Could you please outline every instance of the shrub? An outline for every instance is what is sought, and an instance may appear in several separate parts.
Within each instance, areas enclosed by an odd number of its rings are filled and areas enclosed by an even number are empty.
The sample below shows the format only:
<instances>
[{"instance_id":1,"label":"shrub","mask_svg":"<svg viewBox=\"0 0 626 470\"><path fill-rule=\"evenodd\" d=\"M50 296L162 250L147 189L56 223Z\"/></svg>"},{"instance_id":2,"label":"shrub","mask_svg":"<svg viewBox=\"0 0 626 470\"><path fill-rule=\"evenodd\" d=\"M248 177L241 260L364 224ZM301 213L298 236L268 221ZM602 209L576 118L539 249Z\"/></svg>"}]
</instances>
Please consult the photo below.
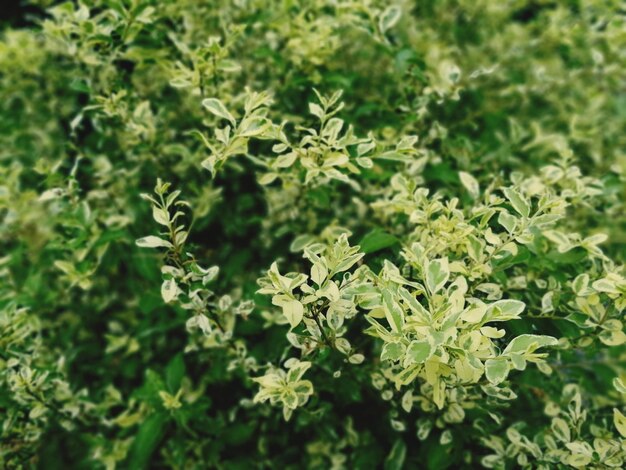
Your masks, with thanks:
<instances>
[{"instance_id":1,"label":"shrub","mask_svg":"<svg viewBox=\"0 0 626 470\"><path fill-rule=\"evenodd\" d=\"M319 0L79 0L72 2L30 0L1 25L0 50L0 462L1 468L334 468L622 468L626 457L626 338L622 318L626 303L626 17L619 1Z\"/></svg>"}]
</instances>

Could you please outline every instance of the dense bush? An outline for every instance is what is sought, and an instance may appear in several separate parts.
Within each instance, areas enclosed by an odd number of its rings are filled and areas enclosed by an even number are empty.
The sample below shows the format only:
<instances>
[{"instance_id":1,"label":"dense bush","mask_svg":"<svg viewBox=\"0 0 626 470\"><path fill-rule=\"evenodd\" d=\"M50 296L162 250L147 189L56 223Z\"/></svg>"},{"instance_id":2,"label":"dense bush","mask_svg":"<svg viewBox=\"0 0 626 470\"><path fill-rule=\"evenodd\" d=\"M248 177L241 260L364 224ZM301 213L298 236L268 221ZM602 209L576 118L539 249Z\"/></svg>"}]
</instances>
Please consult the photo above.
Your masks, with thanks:
<instances>
[{"instance_id":1,"label":"dense bush","mask_svg":"<svg viewBox=\"0 0 626 470\"><path fill-rule=\"evenodd\" d=\"M80 0L73 2L33 0L15 7L0 28L0 468L342 469L459 468L622 468L626 457L626 336L622 321L626 297L626 11L619 0Z\"/></svg>"}]
</instances>

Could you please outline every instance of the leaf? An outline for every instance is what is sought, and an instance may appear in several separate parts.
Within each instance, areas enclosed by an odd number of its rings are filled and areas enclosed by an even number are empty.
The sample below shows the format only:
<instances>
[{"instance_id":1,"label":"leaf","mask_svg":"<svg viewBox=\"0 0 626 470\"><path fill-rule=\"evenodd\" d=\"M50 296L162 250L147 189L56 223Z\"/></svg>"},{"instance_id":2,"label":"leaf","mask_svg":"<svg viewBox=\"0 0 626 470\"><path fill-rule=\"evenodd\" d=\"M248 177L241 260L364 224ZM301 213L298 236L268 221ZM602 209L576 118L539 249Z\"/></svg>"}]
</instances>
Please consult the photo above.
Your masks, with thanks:
<instances>
[{"instance_id":1,"label":"leaf","mask_svg":"<svg viewBox=\"0 0 626 470\"><path fill-rule=\"evenodd\" d=\"M272 165L278 168L286 168L291 166L295 163L297 156L297 152L290 152L285 154L279 155Z\"/></svg>"},{"instance_id":2,"label":"leaf","mask_svg":"<svg viewBox=\"0 0 626 470\"><path fill-rule=\"evenodd\" d=\"M311 268L311 278L319 287L323 284L326 279L328 275L328 269L320 262L315 262Z\"/></svg>"},{"instance_id":3,"label":"leaf","mask_svg":"<svg viewBox=\"0 0 626 470\"><path fill-rule=\"evenodd\" d=\"M626 394L626 386L621 378L617 377L616 376L613 380L613 385L614 387L619 393Z\"/></svg>"},{"instance_id":4,"label":"leaf","mask_svg":"<svg viewBox=\"0 0 626 470\"><path fill-rule=\"evenodd\" d=\"M482 322L486 312L486 308L483 306L479 306L470 308L461 314L461 319L469 323L478 323Z\"/></svg>"},{"instance_id":5,"label":"leaf","mask_svg":"<svg viewBox=\"0 0 626 470\"><path fill-rule=\"evenodd\" d=\"M407 291L404 287L400 287L398 291L403 300L406 302L410 309L412 314L416 317L416 319L426 325L428 325L431 323L430 312L423 306L418 302L416 298Z\"/></svg>"},{"instance_id":6,"label":"leaf","mask_svg":"<svg viewBox=\"0 0 626 470\"><path fill-rule=\"evenodd\" d=\"M409 345L406 352L407 359L409 359L411 363L415 363L419 364L423 363L433 355L434 349L428 341L424 340L413 340Z\"/></svg>"},{"instance_id":7,"label":"leaf","mask_svg":"<svg viewBox=\"0 0 626 470\"><path fill-rule=\"evenodd\" d=\"M326 124L321 134L325 137L331 142L335 142L337 139L340 132L343 127L344 121L338 118L331 118Z\"/></svg>"},{"instance_id":8,"label":"leaf","mask_svg":"<svg viewBox=\"0 0 626 470\"><path fill-rule=\"evenodd\" d=\"M442 445L435 440L435 436L431 436L431 440L426 442L426 470L444 470L450 467L455 468L452 452L454 448L453 444Z\"/></svg>"},{"instance_id":9,"label":"leaf","mask_svg":"<svg viewBox=\"0 0 626 470\"><path fill-rule=\"evenodd\" d=\"M176 298L178 292L178 288L176 283L174 279L168 279L163 282L161 288L161 293L163 300L167 303L169 303Z\"/></svg>"},{"instance_id":10,"label":"leaf","mask_svg":"<svg viewBox=\"0 0 626 470\"><path fill-rule=\"evenodd\" d=\"M565 420L559 417L552 418L551 428L555 436L560 440L567 443L571 441L571 432L569 427Z\"/></svg>"},{"instance_id":11,"label":"leaf","mask_svg":"<svg viewBox=\"0 0 626 470\"><path fill-rule=\"evenodd\" d=\"M170 219L169 215L167 211L156 206L153 206L152 209L153 217L156 222L162 225L167 226L169 225Z\"/></svg>"},{"instance_id":12,"label":"leaf","mask_svg":"<svg viewBox=\"0 0 626 470\"><path fill-rule=\"evenodd\" d=\"M448 258L442 258L440 259L431 260L427 262L426 271L426 284L431 294L435 294L445 285L449 278Z\"/></svg>"},{"instance_id":13,"label":"leaf","mask_svg":"<svg viewBox=\"0 0 626 470\"><path fill-rule=\"evenodd\" d=\"M314 103L309 103L309 109L310 113L321 119L323 118L325 114L323 110L318 104Z\"/></svg>"},{"instance_id":14,"label":"leaf","mask_svg":"<svg viewBox=\"0 0 626 470\"><path fill-rule=\"evenodd\" d=\"M513 339L504 350L503 354L512 353L528 353L542 347L554 346L558 344L558 340L552 336L543 335L523 334Z\"/></svg>"},{"instance_id":15,"label":"leaf","mask_svg":"<svg viewBox=\"0 0 626 470\"><path fill-rule=\"evenodd\" d=\"M382 362L384 360L389 360L393 362L397 361L404 356L406 350L405 346L401 343L385 343L382 350L380 358Z\"/></svg>"},{"instance_id":16,"label":"leaf","mask_svg":"<svg viewBox=\"0 0 626 470\"><path fill-rule=\"evenodd\" d=\"M510 365L507 359L499 358L497 359L488 359L485 363L485 373L487 378L492 384L496 385L504 381L508 375L510 369Z\"/></svg>"},{"instance_id":17,"label":"leaf","mask_svg":"<svg viewBox=\"0 0 626 470\"><path fill-rule=\"evenodd\" d=\"M398 6L394 5L389 7L383 11L379 18L379 28L381 33L384 34L390 29L397 24L401 17L402 11Z\"/></svg>"},{"instance_id":18,"label":"leaf","mask_svg":"<svg viewBox=\"0 0 626 470\"><path fill-rule=\"evenodd\" d=\"M609 279L603 278L593 282L592 286L596 291L611 294L619 295L620 293L615 283Z\"/></svg>"},{"instance_id":19,"label":"leaf","mask_svg":"<svg viewBox=\"0 0 626 470\"><path fill-rule=\"evenodd\" d=\"M358 244L362 252L368 254L376 252L395 245L399 243L399 240L393 235L379 229L374 229L365 235Z\"/></svg>"},{"instance_id":20,"label":"leaf","mask_svg":"<svg viewBox=\"0 0 626 470\"><path fill-rule=\"evenodd\" d=\"M65 194L65 190L61 188L53 188L45 191L39 196L38 200L41 202L50 201L48 200L56 199L61 197Z\"/></svg>"},{"instance_id":21,"label":"leaf","mask_svg":"<svg viewBox=\"0 0 626 470\"><path fill-rule=\"evenodd\" d=\"M202 101L202 105L210 112L218 117L228 120L234 127L236 124L236 120L229 112L221 101L215 98L207 98Z\"/></svg>"},{"instance_id":22,"label":"leaf","mask_svg":"<svg viewBox=\"0 0 626 470\"><path fill-rule=\"evenodd\" d=\"M520 314L522 313L525 308L525 303L521 301L512 299L504 299L493 303L488 306L486 316L486 321L506 321L516 319L518 319Z\"/></svg>"},{"instance_id":23,"label":"leaf","mask_svg":"<svg viewBox=\"0 0 626 470\"><path fill-rule=\"evenodd\" d=\"M283 312L292 328L296 327L302 320L304 311L303 306L301 302L295 299L292 299L282 304Z\"/></svg>"},{"instance_id":24,"label":"leaf","mask_svg":"<svg viewBox=\"0 0 626 470\"><path fill-rule=\"evenodd\" d=\"M129 456L128 468L137 469L141 469L146 468L150 461L152 455L163 436L168 419L167 413L163 412L156 412L151 415L141 424L130 449Z\"/></svg>"},{"instance_id":25,"label":"leaf","mask_svg":"<svg viewBox=\"0 0 626 470\"><path fill-rule=\"evenodd\" d=\"M480 189L478 181L470 174L460 170L459 175L460 181L469 193L472 198L475 199L480 195Z\"/></svg>"},{"instance_id":26,"label":"leaf","mask_svg":"<svg viewBox=\"0 0 626 470\"><path fill-rule=\"evenodd\" d=\"M176 393L180 388L182 380L185 374L185 365L184 358L182 353L177 353L174 357L168 364L165 371L165 381L169 391L172 393Z\"/></svg>"},{"instance_id":27,"label":"leaf","mask_svg":"<svg viewBox=\"0 0 626 470\"><path fill-rule=\"evenodd\" d=\"M513 208L521 215L524 217L528 217L530 213L530 206L527 200L517 191L511 188L503 188L503 192Z\"/></svg>"},{"instance_id":28,"label":"leaf","mask_svg":"<svg viewBox=\"0 0 626 470\"><path fill-rule=\"evenodd\" d=\"M588 287L589 283L589 275L586 273L582 273L576 277L572 283L572 290L578 295L580 295L586 291Z\"/></svg>"},{"instance_id":29,"label":"leaf","mask_svg":"<svg viewBox=\"0 0 626 470\"><path fill-rule=\"evenodd\" d=\"M392 294L390 290L384 289L382 292L383 302L383 306L386 318L393 331L400 332L404 325L404 313L398 302L394 299Z\"/></svg>"},{"instance_id":30,"label":"leaf","mask_svg":"<svg viewBox=\"0 0 626 470\"><path fill-rule=\"evenodd\" d=\"M606 330L601 332L599 336L599 340L604 344L610 346L620 346L626 343L626 335L622 330L615 331L610 330Z\"/></svg>"},{"instance_id":31,"label":"leaf","mask_svg":"<svg viewBox=\"0 0 626 470\"><path fill-rule=\"evenodd\" d=\"M209 268L203 273L202 282L202 284L205 286L211 282L216 278L219 273L219 266L213 266Z\"/></svg>"},{"instance_id":32,"label":"leaf","mask_svg":"<svg viewBox=\"0 0 626 470\"><path fill-rule=\"evenodd\" d=\"M254 137L258 136L262 134L270 127L270 123L265 118L259 117L255 117L249 118L241 122L237 134L240 137Z\"/></svg>"},{"instance_id":33,"label":"leaf","mask_svg":"<svg viewBox=\"0 0 626 470\"><path fill-rule=\"evenodd\" d=\"M512 233L514 230L518 219L513 216L507 212L501 211L498 217L498 222L505 228L508 233Z\"/></svg>"},{"instance_id":34,"label":"leaf","mask_svg":"<svg viewBox=\"0 0 626 470\"><path fill-rule=\"evenodd\" d=\"M616 408L613 409L614 415L614 423L616 428L620 434L623 438L626 438L626 418L621 412L621 411Z\"/></svg>"},{"instance_id":35,"label":"leaf","mask_svg":"<svg viewBox=\"0 0 626 470\"><path fill-rule=\"evenodd\" d=\"M406 458L406 454L407 450L406 445L402 439L398 438L395 442L390 452L386 458L384 464L384 470L403 470Z\"/></svg>"},{"instance_id":36,"label":"leaf","mask_svg":"<svg viewBox=\"0 0 626 470\"><path fill-rule=\"evenodd\" d=\"M136 240L136 245L140 247L147 248L155 248L159 247L170 248L174 248L171 242L165 240L155 236L148 236Z\"/></svg>"},{"instance_id":37,"label":"leaf","mask_svg":"<svg viewBox=\"0 0 626 470\"><path fill-rule=\"evenodd\" d=\"M298 396L296 391L289 387L285 387L281 395L281 399L283 402L284 406L292 410L296 409L298 404Z\"/></svg>"},{"instance_id":38,"label":"leaf","mask_svg":"<svg viewBox=\"0 0 626 470\"><path fill-rule=\"evenodd\" d=\"M302 379L302 378L305 373L313 364L309 361L299 361L297 360L289 365L289 361L294 361L294 357L288 361L289 369L287 377L287 382L296 382Z\"/></svg>"}]
</instances>

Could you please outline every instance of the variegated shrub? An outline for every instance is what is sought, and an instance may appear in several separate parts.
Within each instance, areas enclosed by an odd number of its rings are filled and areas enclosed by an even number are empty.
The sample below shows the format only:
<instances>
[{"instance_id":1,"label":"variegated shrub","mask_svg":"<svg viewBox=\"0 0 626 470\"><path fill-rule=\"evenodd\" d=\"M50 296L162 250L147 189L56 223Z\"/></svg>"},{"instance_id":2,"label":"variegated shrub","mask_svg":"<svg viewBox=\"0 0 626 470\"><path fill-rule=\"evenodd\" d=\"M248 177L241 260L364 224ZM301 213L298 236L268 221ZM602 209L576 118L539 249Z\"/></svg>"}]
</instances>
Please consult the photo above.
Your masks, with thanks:
<instances>
[{"instance_id":1,"label":"variegated shrub","mask_svg":"<svg viewBox=\"0 0 626 470\"><path fill-rule=\"evenodd\" d=\"M623 468L626 464L626 152L626 13L619 1L371 0L25 0L8 7L0 29L0 468L348 469Z\"/></svg>"}]
</instances>

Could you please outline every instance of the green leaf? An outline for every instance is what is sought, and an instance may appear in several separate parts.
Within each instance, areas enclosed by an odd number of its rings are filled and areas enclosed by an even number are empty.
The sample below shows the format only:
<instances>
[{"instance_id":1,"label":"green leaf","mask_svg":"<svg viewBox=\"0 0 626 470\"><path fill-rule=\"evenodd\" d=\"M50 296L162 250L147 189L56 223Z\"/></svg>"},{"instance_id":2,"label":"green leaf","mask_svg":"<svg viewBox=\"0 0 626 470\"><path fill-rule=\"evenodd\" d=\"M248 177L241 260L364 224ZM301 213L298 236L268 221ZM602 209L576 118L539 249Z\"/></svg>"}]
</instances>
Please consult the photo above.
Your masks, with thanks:
<instances>
[{"instance_id":1,"label":"green leaf","mask_svg":"<svg viewBox=\"0 0 626 470\"><path fill-rule=\"evenodd\" d=\"M576 277L572 283L572 289L577 295L581 295L588 288L590 276L586 273L582 273Z\"/></svg>"},{"instance_id":2,"label":"green leaf","mask_svg":"<svg viewBox=\"0 0 626 470\"><path fill-rule=\"evenodd\" d=\"M394 331L398 332L402 331L404 324L404 313L402 309L398 303L393 297L392 292L388 289L382 289L383 304L383 308L388 322L391 327Z\"/></svg>"},{"instance_id":3,"label":"green leaf","mask_svg":"<svg viewBox=\"0 0 626 470\"><path fill-rule=\"evenodd\" d=\"M443 445L439 442L435 435L431 435L431 438L425 442L426 454L426 470L444 470L450 467L457 468L455 465L455 459L453 452L455 446L451 443Z\"/></svg>"},{"instance_id":4,"label":"green leaf","mask_svg":"<svg viewBox=\"0 0 626 470\"><path fill-rule=\"evenodd\" d=\"M153 206L152 209L153 217L156 222L162 225L167 226L169 225L170 221L169 213L164 209L160 208L156 206Z\"/></svg>"},{"instance_id":5,"label":"green leaf","mask_svg":"<svg viewBox=\"0 0 626 470\"><path fill-rule=\"evenodd\" d=\"M399 343L385 343L382 350L381 355L381 360L389 360L394 362L398 360L404 356L406 348L403 344Z\"/></svg>"},{"instance_id":6,"label":"green leaf","mask_svg":"<svg viewBox=\"0 0 626 470\"><path fill-rule=\"evenodd\" d=\"M420 304L416 298L407 291L404 287L400 287L398 291L401 297L406 303L409 307L414 317L413 319L416 319L426 325L429 325L431 322L431 316L429 311L425 307Z\"/></svg>"},{"instance_id":7,"label":"green leaf","mask_svg":"<svg viewBox=\"0 0 626 470\"><path fill-rule=\"evenodd\" d=\"M312 265L311 270L311 278L319 287L323 284L326 279L328 275L328 270L325 265L321 262L317 262Z\"/></svg>"},{"instance_id":8,"label":"green leaf","mask_svg":"<svg viewBox=\"0 0 626 470\"><path fill-rule=\"evenodd\" d=\"M626 416L624 416L621 412L621 411L616 408L613 409L614 415L614 423L616 428L620 434L623 438L626 438Z\"/></svg>"},{"instance_id":9,"label":"green leaf","mask_svg":"<svg viewBox=\"0 0 626 470\"><path fill-rule=\"evenodd\" d=\"M143 469L147 467L156 448L163 436L168 419L168 414L165 412L156 412L151 415L141 424L132 444L129 454L128 468L137 469Z\"/></svg>"},{"instance_id":10,"label":"green leaf","mask_svg":"<svg viewBox=\"0 0 626 470\"><path fill-rule=\"evenodd\" d=\"M292 328L295 328L302 320L304 311L302 303L295 299L292 299L282 304L283 312Z\"/></svg>"},{"instance_id":11,"label":"green leaf","mask_svg":"<svg viewBox=\"0 0 626 470\"><path fill-rule=\"evenodd\" d=\"M399 240L393 235L379 229L374 229L365 235L358 244L360 247L360 251L367 254L373 253L395 245L399 243Z\"/></svg>"},{"instance_id":12,"label":"green leaf","mask_svg":"<svg viewBox=\"0 0 626 470\"><path fill-rule=\"evenodd\" d=\"M386 458L384 464L384 470L402 470L404 467L404 462L405 464L407 450L406 445L402 439L398 438L395 442L390 452Z\"/></svg>"},{"instance_id":13,"label":"green leaf","mask_svg":"<svg viewBox=\"0 0 626 470\"><path fill-rule=\"evenodd\" d=\"M480 195L480 189L478 181L470 174L460 170L459 175L460 181L469 193L472 198L475 199Z\"/></svg>"},{"instance_id":14,"label":"green leaf","mask_svg":"<svg viewBox=\"0 0 626 470\"><path fill-rule=\"evenodd\" d=\"M236 124L236 120L229 112L221 101L215 98L207 98L202 101L202 105L210 112L216 116L220 118L228 120L234 127Z\"/></svg>"},{"instance_id":15,"label":"green leaf","mask_svg":"<svg viewBox=\"0 0 626 470\"><path fill-rule=\"evenodd\" d=\"M513 216L507 212L501 211L498 217L498 222L505 228L508 233L512 233L514 230L518 219Z\"/></svg>"},{"instance_id":16,"label":"green leaf","mask_svg":"<svg viewBox=\"0 0 626 470\"><path fill-rule=\"evenodd\" d=\"M185 365L184 358L182 353L178 353L168 364L165 371L165 380L169 391L173 394L177 392L180 388L182 380L185 374Z\"/></svg>"},{"instance_id":17,"label":"green leaf","mask_svg":"<svg viewBox=\"0 0 626 470\"><path fill-rule=\"evenodd\" d=\"M136 240L136 245L140 247L149 248L155 248L160 247L169 248L173 248L173 244L168 241L155 236L148 236Z\"/></svg>"},{"instance_id":18,"label":"green leaf","mask_svg":"<svg viewBox=\"0 0 626 470\"><path fill-rule=\"evenodd\" d=\"M626 385L621 378L617 377L616 376L613 380L613 385L614 387L619 393L626 394Z\"/></svg>"},{"instance_id":19,"label":"green leaf","mask_svg":"<svg viewBox=\"0 0 626 470\"><path fill-rule=\"evenodd\" d=\"M309 109L310 113L314 115L320 119L322 119L325 114L323 110L318 104L314 103L309 103Z\"/></svg>"},{"instance_id":20,"label":"green leaf","mask_svg":"<svg viewBox=\"0 0 626 470\"><path fill-rule=\"evenodd\" d=\"M510 365L507 359L501 358L496 359L488 359L485 363L485 373L487 378L492 384L497 385L505 380L510 370Z\"/></svg>"},{"instance_id":21,"label":"green leaf","mask_svg":"<svg viewBox=\"0 0 626 470\"><path fill-rule=\"evenodd\" d=\"M551 428L555 436L560 440L567 443L571 441L571 432L569 427L567 423L564 419L559 417L552 418Z\"/></svg>"},{"instance_id":22,"label":"green leaf","mask_svg":"<svg viewBox=\"0 0 626 470\"><path fill-rule=\"evenodd\" d=\"M512 353L526 353L531 352L541 347L554 346L558 344L558 340L554 337L543 335L523 334L513 339L504 350L503 354Z\"/></svg>"},{"instance_id":23,"label":"green leaf","mask_svg":"<svg viewBox=\"0 0 626 470\"><path fill-rule=\"evenodd\" d=\"M441 289L442 289L448 280L450 275L447 258L443 258L439 259L431 260L427 262L426 271L426 284L431 294L435 294Z\"/></svg>"},{"instance_id":24,"label":"green leaf","mask_svg":"<svg viewBox=\"0 0 626 470\"><path fill-rule=\"evenodd\" d=\"M394 362L402 358L406 349L402 343L386 343L383 347L382 353L380 355L380 361L392 361Z\"/></svg>"},{"instance_id":25,"label":"green leaf","mask_svg":"<svg viewBox=\"0 0 626 470\"><path fill-rule=\"evenodd\" d=\"M170 303L172 301L176 298L178 292L178 288L176 283L174 279L168 279L163 282L161 288L161 294L163 299L166 303Z\"/></svg>"},{"instance_id":26,"label":"green leaf","mask_svg":"<svg viewBox=\"0 0 626 470\"><path fill-rule=\"evenodd\" d=\"M381 33L384 34L390 29L397 24L401 17L402 11L398 6L394 5L389 7L383 11L379 18L379 28Z\"/></svg>"},{"instance_id":27,"label":"green leaf","mask_svg":"<svg viewBox=\"0 0 626 470\"><path fill-rule=\"evenodd\" d=\"M503 192L513 208L521 215L524 217L528 217L530 213L530 206L527 200L517 191L511 188L504 188Z\"/></svg>"},{"instance_id":28,"label":"green leaf","mask_svg":"<svg viewBox=\"0 0 626 470\"><path fill-rule=\"evenodd\" d=\"M495 302L489 305L487 311L485 318L486 321L507 321L520 318L519 316L525 308L525 303L521 301L512 299L503 299Z\"/></svg>"},{"instance_id":29,"label":"green leaf","mask_svg":"<svg viewBox=\"0 0 626 470\"><path fill-rule=\"evenodd\" d=\"M283 391L281 395L281 399L286 407L292 410L296 409L298 405L298 396L296 392L290 387L286 387Z\"/></svg>"},{"instance_id":30,"label":"green leaf","mask_svg":"<svg viewBox=\"0 0 626 470\"><path fill-rule=\"evenodd\" d=\"M434 351L433 347L428 341L424 340L413 340L409 345L406 352L407 359L410 359L410 363L415 363L420 364L424 362L431 357Z\"/></svg>"}]
</instances>

